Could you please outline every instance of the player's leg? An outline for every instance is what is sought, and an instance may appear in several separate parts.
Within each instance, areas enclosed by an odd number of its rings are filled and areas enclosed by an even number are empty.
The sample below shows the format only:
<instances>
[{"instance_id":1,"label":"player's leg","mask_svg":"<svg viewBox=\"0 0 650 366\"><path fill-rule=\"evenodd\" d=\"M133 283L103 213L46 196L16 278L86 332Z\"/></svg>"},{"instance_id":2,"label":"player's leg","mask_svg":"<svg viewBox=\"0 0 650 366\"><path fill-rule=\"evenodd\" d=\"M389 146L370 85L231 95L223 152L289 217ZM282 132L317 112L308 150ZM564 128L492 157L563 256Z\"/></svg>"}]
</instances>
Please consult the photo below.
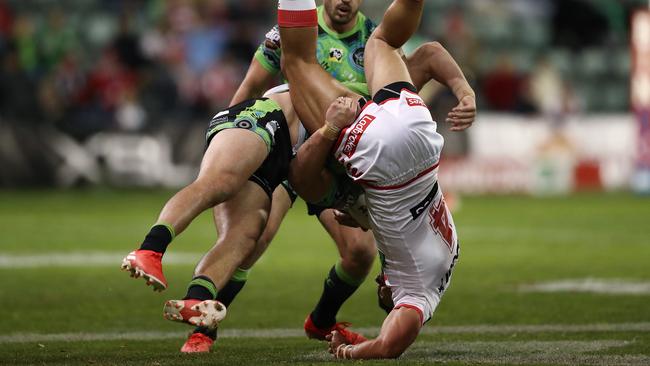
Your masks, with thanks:
<instances>
[{"instance_id":1,"label":"player's leg","mask_svg":"<svg viewBox=\"0 0 650 366\"><path fill-rule=\"evenodd\" d=\"M225 201L233 196L248 179L260 166L268 154L268 149L265 143L253 132L241 129L229 129L220 132L212 139L203 159L198 177L194 182L179 192L167 202L159 216L158 222L163 222L171 226L177 235L181 233L198 214ZM246 151L246 154L237 154L237 158L227 158L240 151Z\"/></svg>"},{"instance_id":2,"label":"player's leg","mask_svg":"<svg viewBox=\"0 0 650 366\"><path fill-rule=\"evenodd\" d=\"M217 301L221 290L237 271L246 257L253 251L257 241L264 228L270 208L270 199L264 190L258 185L249 180L234 197L214 208L214 218L219 236L216 244L201 259L195 270L194 276L188 288L186 296L183 300L171 300L166 303L164 313L165 317L171 320L179 321L211 328L215 328L219 319L210 319L209 308L206 314L198 314L200 309L195 308L203 303L223 305Z\"/></svg>"},{"instance_id":3,"label":"player's leg","mask_svg":"<svg viewBox=\"0 0 650 366\"><path fill-rule=\"evenodd\" d=\"M262 163L268 154L268 148L261 138L251 131L240 129L226 129L216 134L211 140L203 158L197 179L174 195L164 206L156 223L145 237L140 249L129 254L123 261L122 268L130 271L132 276L137 277L141 276L154 286L154 290L163 291L167 285L162 271L161 262L162 256L170 242L186 228L193 219L205 210L227 200L235 194ZM248 151L237 159L229 158L239 151Z\"/></svg>"},{"instance_id":4,"label":"player's leg","mask_svg":"<svg viewBox=\"0 0 650 366\"><path fill-rule=\"evenodd\" d=\"M304 325L305 332L311 338L322 339L333 330L338 330L346 337L347 343L354 344L366 339L359 334L345 329L336 320L336 316L342 305L358 288L364 281L372 266L376 253L374 238L370 231L364 231L360 229L343 226L336 222L332 209L325 209L318 215L320 222L335 242L341 258L330 270L324 282L323 291L317 305L307 318Z\"/></svg>"},{"instance_id":5,"label":"player's leg","mask_svg":"<svg viewBox=\"0 0 650 366\"><path fill-rule=\"evenodd\" d=\"M271 203L267 194L258 184L248 181L243 189L232 199L214 208L214 220L219 236L216 245L207 252L196 267L195 276L206 276L212 278L216 287L221 289L253 251L266 225L271 207Z\"/></svg>"},{"instance_id":6,"label":"player's leg","mask_svg":"<svg viewBox=\"0 0 650 366\"><path fill-rule=\"evenodd\" d=\"M218 292L216 300L220 302L228 308L238 294L243 288L247 281L249 271L264 252L277 232L282 221L286 213L290 208L295 198L284 185L277 187L273 194L270 214L263 232L258 240L254 249L236 270L233 275L223 287ZM190 337L181 349L182 352L192 353L201 352L208 352L211 346L217 337L217 328L197 327L192 334L197 334Z\"/></svg>"},{"instance_id":7,"label":"player's leg","mask_svg":"<svg viewBox=\"0 0 650 366\"><path fill-rule=\"evenodd\" d=\"M372 95L382 88L390 84L401 81L412 83L407 67L398 51L418 28L423 9L423 0L394 0L387 10L381 23L368 40L365 50L364 63L366 78Z\"/></svg>"},{"instance_id":8,"label":"player's leg","mask_svg":"<svg viewBox=\"0 0 650 366\"><path fill-rule=\"evenodd\" d=\"M359 228L355 228L341 225L335 219L333 209L326 209L319 215L319 219L322 225L334 240L340 255L342 269L351 276L360 279L365 278L369 273L377 253L374 238L371 231L365 231Z\"/></svg>"},{"instance_id":9,"label":"player's leg","mask_svg":"<svg viewBox=\"0 0 650 366\"><path fill-rule=\"evenodd\" d=\"M291 207L296 197L294 196L283 185L278 187L274 190L272 200L270 212L263 231L257 240L255 246L243 260L233 275L218 293L217 300L221 302L228 307L245 285L250 270L263 254L275 236L286 214ZM225 216L222 214L215 214L218 216Z\"/></svg>"},{"instance_id":10,"label":"player's leg","mask_svg":"<svg viewBox=\"0 0 650 366\"><path fill-rule=\"evenodd\" d=\"M414 342L418 335L422 325L422 319L420 313L415 309L408 307L401 307L391 311L385 320L381 328L380 333L377 338L355 345L351 345L346 343L343 336L336 331L329 337L330 343L330 351L336 358L349 359L366 359L389 358L397 358Z\"/></svg>"},{"instance_id":11,"label":"player's leg","mask_svg":"<svg viewBox=\"0 0 650 366\"><path fill-rule=\"evenodd\" d=\"M254 250L243 262L241 267L245 269L250 269L264 253L277 233L284 218L289 209L292 207L293 203L297 197L295 193L288 186L284 186L286 182L274 189L270 214L263 233L258 240Z\"/></svg>"},{"instance_id":12,"label":"player's leg","mask_svg":"<svg viewBox=\"0 0 650 366\"><path fill-rule=\"evenodd\" d=\"M295 108L303 124L308 132L312 133L322 126L328 106L337 98L341 96L347 96L356 100L360 97L346 88L328 74L317 61L316 54L318 27L316 13L316 6L314 0L279 0L278 21L280 32L282 52L282 70L290 85L291 98Z\"/></svg>"}]
</instances>

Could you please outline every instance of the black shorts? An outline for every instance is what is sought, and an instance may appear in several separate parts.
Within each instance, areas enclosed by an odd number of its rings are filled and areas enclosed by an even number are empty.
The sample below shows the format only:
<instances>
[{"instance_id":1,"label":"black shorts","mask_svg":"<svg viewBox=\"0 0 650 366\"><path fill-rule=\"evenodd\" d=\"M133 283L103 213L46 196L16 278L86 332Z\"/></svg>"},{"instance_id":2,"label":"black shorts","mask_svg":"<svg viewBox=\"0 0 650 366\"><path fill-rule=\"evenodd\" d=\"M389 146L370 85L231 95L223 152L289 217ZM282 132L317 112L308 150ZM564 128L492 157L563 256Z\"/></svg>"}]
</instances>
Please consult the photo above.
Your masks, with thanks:
<instances>
[{"instance_id":1,"label":"black shorts","mask_svg":"<svg viewBox=\"0 0 650 366\"><path fill-rule=\"evenodd\" d=\"M271 199L274 189L283 181L287 179L290 161L293 155L289 129L284 115L279 105L273 100L266 98L259 98L245 101L220 112L215 115L209 125L206 135L206 147L215 135L222 130L234 128L246 129L258 135L266 144L268 151L268 155L262 164L249 179L260 186ZM245 154L245 151L233 152L233 156L224 158L237 159L240 154Z\"/></svg>"},{"instance_id":2,"label":"black shorts","mask_svg":"<svg viewBox=\"0 0 650 366\"><path fill-rule=\"evenodd\" d=\"M306 202L307 207L308 215L312 215L319 217L322 212L323 211L329 207L327 207L318 205ZM298 196L294 189L291 186L287 179L286 181L281 182L281 186L285 189L291 201L291 205L293 205Z\"/></svg>"},{"instance_id":3,"label":"black shorts","mask_svg":"<svg viewBox=\"0 0 650 366\"><path fill-rule=\"evenodd\" d=\"M289 183L288 180L285 180L281 182L281 186L284 188L288 195L290 199L292 205L294 204L296 199L297 199L297 193L293 189Z\"/></svg>"},{"instance_id":4,"label":"black shorts","mask_svg":"<svg viewBox=\"0 0 650 366\"><path fill-rule=\"evenodd\" d=\"M363 189L349 178L343 170L333 167L329 169L333 176L333 183L329 191L321 201L314 203L307 203L308 213L310 215L320 216L323 211L329 208L337 209L342 211L346 211L349 205L355 202L359 196L359 195L363 193Z\"/></svg>"},{"instance_id":5,"label":"black shorts","mask_svg":"<svg viewBox=\"0 0 650 366\"><path fill-rule=\"evenodd\" d=\"M320 218L320 214L325 210L329 208L328 207L316 205L316 204L307 203L307 209L308 215L312 215Z\"/></svg>"}]
</instances>

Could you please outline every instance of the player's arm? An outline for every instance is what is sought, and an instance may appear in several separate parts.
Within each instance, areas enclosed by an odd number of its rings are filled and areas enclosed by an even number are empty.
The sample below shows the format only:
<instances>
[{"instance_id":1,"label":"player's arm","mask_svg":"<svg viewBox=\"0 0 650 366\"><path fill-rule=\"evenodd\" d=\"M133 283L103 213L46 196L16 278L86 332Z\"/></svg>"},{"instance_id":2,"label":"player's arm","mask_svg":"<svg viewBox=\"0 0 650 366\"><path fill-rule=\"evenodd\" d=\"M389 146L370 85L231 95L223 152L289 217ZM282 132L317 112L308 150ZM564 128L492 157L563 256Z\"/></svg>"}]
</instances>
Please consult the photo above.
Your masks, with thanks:
<instances>
[{"instance_id":1,"label":"player's arm","mask_svg":"<svg viewBox=\"0 0 650 366\"><path fill-rule=\"evenodd\" d=\"M349 345L344 343L345 339L336 330L326 338L329 342L329 350L336 358L345 359L367 359L396 358L400 356L416 339L422 324L420 316L416 310L405 307L393 309L384 322L381 329L378 337L356 345Z\"/></svg>"},{"instance_id":2,"label":"player's arm","mask_svg":"<svg viewBox=\"0 0 650 366\"><path fill-rule=\"evenodd\" d=\"M246 75L240 86L234 95L230 103L231 106L244 101L248 99L261 97L279 72L280 68L281 48L279 34L277 26L268 31L263 42L258 48L253 57Z\"/></svg>"},{"instance_id":3,"label":"player's arm","mask_svg":"<svg viewBox=\"0 0 650 366\"><path fill-rule=\"evenodd\" d=\"M331 104L327 111L325 124L313 134L307 140L300 148L291 163L289 174L289 180L291 185L299 195L309 202L317 202L321 200L330 192L334 182L333 177L325 166L332 147L339 136L341 129L351 124L356 116L356 106L354 101L349 98L340 97Z\"/></svg>"},{"instance_id":4,"label":"player's arm","mask_svg":"<svg viewBox=\"0 0 650 366\"><path fill-rule=\"evenodd\" d=\"M326 196L334 183L332 175L325 167L328 153L337 134L333 130L329 131L327 124L310 136L300 148L290 165L289 180L292 188L305 200L311 203L318 202Z\"/></svg>"},{"instance_id":5,"label":"player's arm","mask_svg":"<svg viewBox=\"0 0 650 366\"><path fill-rule=\"evenodd\" d=\"M268 87L276 74L269 72L254 56L245 77L240 86L235 93L230 103L231 106L252 98L257 98L262 96L264 92Z\"/></svg>"},{"instance_id":6,"label":"player's arm","mask_svg":"<svg viewBox=\"0 0 650 366\"><path fill-rule=\"evenodd\" d=\"M461 131L471 126L476 116L476 110L475 93L467 81L460 67L446 49L439 42L429 42L417 48L413 54L405 58L405 61L414 84L419 91L428 81L433 79L446 86L451 90L458 100L459 104L451 110L447 117L447 122L452 125L451 131Z\"/></svg>"}]
</instances>

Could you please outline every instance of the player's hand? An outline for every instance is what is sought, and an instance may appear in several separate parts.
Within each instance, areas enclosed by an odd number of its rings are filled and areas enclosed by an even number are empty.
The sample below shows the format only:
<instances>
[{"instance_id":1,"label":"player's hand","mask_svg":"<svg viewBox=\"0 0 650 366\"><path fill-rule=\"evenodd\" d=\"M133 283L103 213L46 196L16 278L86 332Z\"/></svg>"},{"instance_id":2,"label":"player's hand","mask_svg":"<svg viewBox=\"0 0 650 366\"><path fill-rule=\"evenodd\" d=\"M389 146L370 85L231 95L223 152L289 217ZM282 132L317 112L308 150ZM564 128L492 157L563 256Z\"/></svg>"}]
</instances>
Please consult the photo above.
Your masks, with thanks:
<instances>
[{"instance_id":1,"label":"player's hand","mask_svg":"<svg viewBox=\"0 0 650 366\"><path fill-rule=\"evenodd\" d=\"M328 342L328 349L330 353L336 356L337 349L342 345L345 345L345 337L342 335L337 331L333 331L325 337Z\"/></svg>"},{"instance_id":2,"label":"player's hand","mask_svg":"<svg viewBox=\"0 0 650 366\"><path fill-rule=\"evenodd\" d=\"M364 231L368 231L368 229L363 227L349 214L345 212L341 211L335 209L334 211L333 209L335 221L336 220L340 225L342 225L355 228L360 228Z\"/></svg>"},{"instance_id":3,"label":"player's hand","mask_svg":"<svg viewBox=\"0 0 650 366\"><path fill-rule=\"evenodd\" d=\"M450 131L462 131L470 127L473 123L475 119L477 110L476 109L476 101L474 95L465 95L459 102L459 104L450 111L447 116L446 122L451 124Z\"/></svg>"},{"instance_id":4,"label":"player's hand","mask_svg":"<svg viewBox=\"0 0 650 366\"><path fill-rule=\"evenodd\" d=\"M378 303L379 307L383 309L386 313L390 313L394 309L394 304L392 298L392 291L390 287L386 285L382 274L380 274L375 278L375 282L378 284L377 293L378 299Z\"/></svg>"},{"instance_id":5,"label":"player's hand","mask_svg":"<svg viewBox=\"0 0 650 366\"><path fill-rule=\"evenodd\" d=\"M337 128L342 129L350 125L356 119L357 105L351 98L345 97L339 97L330 105L326 113L326 122Z\"/></svg>"}]
</instances>

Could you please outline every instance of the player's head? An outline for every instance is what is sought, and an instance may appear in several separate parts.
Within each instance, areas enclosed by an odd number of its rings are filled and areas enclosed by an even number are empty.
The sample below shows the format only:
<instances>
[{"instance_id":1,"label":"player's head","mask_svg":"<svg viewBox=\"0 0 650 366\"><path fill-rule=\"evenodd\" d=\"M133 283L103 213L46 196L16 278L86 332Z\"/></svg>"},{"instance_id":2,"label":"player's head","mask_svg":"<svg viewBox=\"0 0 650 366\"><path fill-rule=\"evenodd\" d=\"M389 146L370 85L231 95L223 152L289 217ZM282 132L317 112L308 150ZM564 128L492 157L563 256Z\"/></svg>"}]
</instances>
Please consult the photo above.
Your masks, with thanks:
<instances>
[{"instance_id":1,"label":"player's head","mask_svg":"<svg viewBox=\"0 0 650 366\"><path fill-rule=\"evenodd\" d=\"M361 4L363 0L324 0L324 8L327 16L331 19L332 23L339 25L345 25L355 20Z\"/></svg>"}]
</instances>

